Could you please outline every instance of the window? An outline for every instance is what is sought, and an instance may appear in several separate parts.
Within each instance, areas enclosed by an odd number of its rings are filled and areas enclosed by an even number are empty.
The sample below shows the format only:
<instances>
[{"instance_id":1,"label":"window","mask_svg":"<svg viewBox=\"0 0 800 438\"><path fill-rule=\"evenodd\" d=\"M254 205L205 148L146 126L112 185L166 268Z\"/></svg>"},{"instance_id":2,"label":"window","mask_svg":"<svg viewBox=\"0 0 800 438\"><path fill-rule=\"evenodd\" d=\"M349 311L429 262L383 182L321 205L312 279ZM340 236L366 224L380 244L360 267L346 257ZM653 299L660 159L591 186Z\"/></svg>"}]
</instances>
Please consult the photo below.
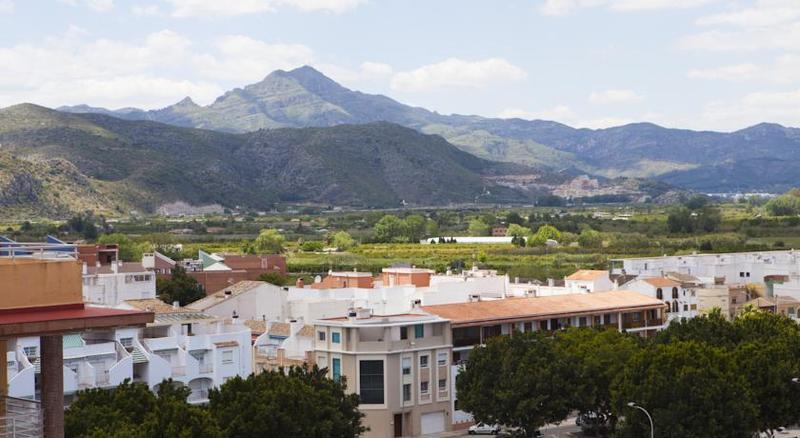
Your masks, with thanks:
<instances>
[{"instance_id":1,"label":"window","mask_svg":"<svg viewBox=\"0 0 800 438\"><path fill-rule=\"evenodd\" d=\"M678 301L675 301L671 304L673 304L673 309L671 310L675 313L677 313L679 310L679 305Z\"/></svg>"},{"instance_id":2,"label":"window","mask_svg":"<svg viewBox=\"0 0 800 438\"><path fill-rule=\"evenodd\" d=\"M748 277L750 277L750 272L746 272L746 277L750 278Z\"/></svg>"},{"instance_id":3,"label":"window","mask_svg":"<svg viewBox=\"0 0 800 438\"><path fill-rule=\"evenodd\" d=\"M423 394L427 394L429 389L429 382L425 381L424 381L420 383L420 393Z\"/></svg>"},{"instance_id":4,"label":"window","mask_svg":"<svg viewBox=\"0 0 800 438\"><path fill-rule=\"evenodd\" d=\"M424 325L422 324L418 324L414 326L415 338L420 339L420 338L424 338Z\"/></svg>"},{"instance_id":5,"label":"window","mask_svg":"<svg viewBox=\"0 0 800 438\"><path fill-rule=\"evenodd\" d=\"M422 356L420 356L420 368L428 368L428 361L429 357L426 355Z\"/></svg>"},{"instance_id":6,"label":"window","mask_svg":"<svg viewBox=\"0 0 800 438\"><path fill-rule=\"evenodd\" d=\"M741 278L745 277L745 273L744 272L740 272L739 275Z\"/></svg>"},{"instance_id":7,"label":"window","mask_svg":"<svg viewBox=\"0 0 800 438\"><path fill-rule=\"evenodd\" d=\"M579 325L580 327L584 327L587 326L587 318L585 317L579 317Z\"/></svg>"},{"instance_id":8,"label":"window","mask_svg":"<svg viewBox=\"0 0 800 438\"><path fill-rule=\"evenodd\" d=\"M438 387L439 391L446 391L447 389L447 380L445 379L439 379L438 382Z\"/></svg>"},{"instance_id":9,"label":"window","mask_svg":"<svg viewBox=\"0 0 800 438\"><path fill-rule=\"evenodd\" d=\"M697 310L697 304L691 304L691 310Z\"/></svg>"},{"instance_id":10,"label":"window","mask_svg":"<svg viewBox=\"0 0 800 438\"><path fill-rule=\"evenodd\" d=\"M671 311L671 304L669 300L668 300L664 302L668 305L667 306L665 310L665 313L670 313Z\"/></svg>"},{"instance_id":11,"label":"window","mask_svg":"<svg viewBox=\"0 0 800 438\"><path fill-rule=\"evenodd\" d=\"M673 299L677 299L679 298L678 289L677 287L673 287L672 290L672 297Z\"/></svg>"},{"instance_id":12,"label":"window","mask_svg":"<svg viewBox=\"0 0 800 438\"><path fill-rule=\"evenodd\" d=\"M323 331L319 331L318 334L318 340L324 342L326 339L326 333Z\"/></svg>"},{"instance_id":13,"label":"window","mask_svg":"<svg viewBox=\"0 0 800 438\"><path fill-rule=\"evenodd\" d=\"M688 311L688 305L686 304L683 305L683 310L686 311Z\"/></svg>"},{"instance_id":14,"label":"window","mask_svg":"<svg viewBox=\"0 0 800 438\"><path fill-rule=\"evenodd\" d=\"M440 366L446 366L447 362L447 352L438 352L437 355L437 365Z\"/></svg>"},{"instance_id":15,"label":"window","mask_svg":"<svg viewBox=\"0 0 800 438\"><path fill-rule=\"evenodd\" d=\"M331 342L337 344L341 343L340 342L340 336L341 336L339 332L333 332L331 335Z\"/></svg>"},{"instance_id":16,"label":"window","mask_svg":"<svg viewBox=\"0 0 800 438\"><path fill-rule=\"evenodd\" d=\"M359 372L360 402L364 404L384 404L384 363L380 360L363 360L359 362Z\"/></svg>"},{"instance_id":17,"label":"window","mask_svg":"<svg viewBox=\"0 0 800 438\"><path fill-rule=\"evenodd\" d=\"M34 346L30 346L28 347L24 347L23 350L25 355L29 358L34 358L38 357L38 347Z\"/></svg>"},{"instance_id":18,"label":"window","mask_svg":"<svg viewBox=\"0 0 800 438\"><path fill-rule=\"evenodd\" d=\"M402 361L402 374L405 375L410 375L411 371L411 358L403 358Z\"/></svg>"},{"instance_id":19,"label":"window","mask_svg":"<svg viewBox=\"0 0 800 438\"><path fill-rule=\"evenodd\" d=\"M404 327L400 327L400 339L402 340L406 340L408 337L408 332L407 327L403 326Z\"/></svg>"},{"instance_id":20,"label":"window","mask_svg":"<svg viewBox=\"0 0 800 438\"><path fill-rule=\"evenodd\" d=\"M404 384L403 387L403 402L406 402L411 400L411 384Z\"/></svg>"},{"instance_id":21,"label":"window","mask_svg":"<svg viewBox=\"0 0 800 438\"><path fill-rule=\"evenodd\" d=\"M130 337L125 337L127 338L120 338L120 344L124 347L128 348L132 347L133 343L131 342L134 340Z\"/></svg>"},{"instance_id":22,"label":"window","mask_svg":"<svg viewBox=\"0 0 800 438\"><path fill-rule=\"evenodd\" d=\"M532 322L525 322L523 328L525 333L526 332L531 332L533 331L533 327Z\"/></svg>"},{"instance_id":23,"label":"window","mask_svg":"<svg viewBox=\"0 0 800 438\"><path fill-rule=\"evenodd\" d=\"M222 352L222 363L225 364L229 364L233 363L233 351L231 350L227 350Z\"/></svg>"},{"instance_id":24,"label":"window","mask_svg":"<svg viewBox=\"0 0 800 438\"><path fill-rule=\"evenodd\" d=\"M604 314L603 316L604 320L604 324L606 325L611 324L611 314Z\"/></svg>"},{"instance_id":25,"label":"window","mask_svg":"<svg viewBox=\"0 0 800 438\"><path fill-rule=\"evenodd\" d=\"M339 381L341 376L341 359L337 358L333 358L332 361L332 372L333 380L335 381Z\"/></svg>"},{"instance_id":26,"label":"window","mask_svg":"<svg viewBox=\"0 0 800 438\"><path fill-rule=\"evenodd\" d=\"M663 298L663 292L661 288L657 288L656 293L656 298L660 300L664 299Z\"/></svg>"}]
</instances>

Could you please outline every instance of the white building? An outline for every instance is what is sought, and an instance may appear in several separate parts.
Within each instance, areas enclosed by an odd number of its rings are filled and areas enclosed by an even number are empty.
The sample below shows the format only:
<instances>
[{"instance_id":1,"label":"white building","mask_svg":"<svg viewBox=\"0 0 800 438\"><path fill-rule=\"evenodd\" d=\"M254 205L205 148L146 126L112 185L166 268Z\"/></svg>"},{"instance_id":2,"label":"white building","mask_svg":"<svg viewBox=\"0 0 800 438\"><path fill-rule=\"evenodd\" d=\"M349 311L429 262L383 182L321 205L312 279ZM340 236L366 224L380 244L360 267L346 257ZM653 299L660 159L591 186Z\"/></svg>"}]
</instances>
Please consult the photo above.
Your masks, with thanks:
<instances>
[{"instance_id":1,"label":"white building","mask_svg":"<svg viewBox=\"0 0 800 438\"><path fill-rule=\"evenodd\" d=\"M772 276L800 275L800 252L793 250L786 251L771 251L713 254L701 254L640 258L620 259L611 261L611 275L625 275L639 277L660 277L669 272L692 275L701 279L705 283L714 284L714 279L721 279L723 284L764 283Z\"/></svg>"},{"instance_id":2,"label":"white building","mask_svg":"<svg viewBox=\"0 0 800 438\"><path fill-rule=\"evenodd\" d=\"M155 298L156 284L155 274L147 270L142 264L119 261L115 261L108 265L98 266L91 266L83 265L83 300L88 303L110 306L116 306L127 300Z\"/></svg>"},{"instance_id":3,"label":"white building","mask_svg":"<svg viewBox=\"0 0 800 438\"><path fill-rule=\"evenodd\" d=\"M563 286L556 285L555 280L549 280L547 285L538 285L512 284L511 289L516 291L521 289L525 294L514 293L513 295L522 296L538 296L536 297L592 293L610 291L616 289L616 285L610 280L609 271L605 270L579 270L565 277Z\"/></svg>"},{"instance_id":4,"label":"white building","mask_svg":"<svg viewBox=\"0 0 800 438\"><path fill-rule=\"evenodd\" d=\"M634 291L664 301L667 306L665 310L665 315L668 321L693 318L698 315L698 305L696 293L696 287L687 284L683 284L670 278L662 277L653 277L634 280L624 285L624 289ZM727 294L727 288L724 288L725 293ZM724 309L727 314L727 308Z\"/></svg>"}]
</instances>

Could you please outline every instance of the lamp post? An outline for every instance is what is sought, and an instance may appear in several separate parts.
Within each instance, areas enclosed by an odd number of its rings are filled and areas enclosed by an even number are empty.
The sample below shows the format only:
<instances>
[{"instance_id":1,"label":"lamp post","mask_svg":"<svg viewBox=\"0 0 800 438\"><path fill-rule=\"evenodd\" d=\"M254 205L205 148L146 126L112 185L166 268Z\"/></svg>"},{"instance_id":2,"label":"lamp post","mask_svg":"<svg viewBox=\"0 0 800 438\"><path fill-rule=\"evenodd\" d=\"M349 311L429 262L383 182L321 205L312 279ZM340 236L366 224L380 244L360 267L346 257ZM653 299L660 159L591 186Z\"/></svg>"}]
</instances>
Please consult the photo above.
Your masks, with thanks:
<instances>
[{"instance_id":1,"label":"lamp post","mask_svg":"<svg viewBox=\"0 0 800 438\"><path fill-rule=\"evenodd\" d=\"M638 405L634 402L629 402L626 404L630 407L638 409L644 412L646 415L649 421L650 425L650 438L654 438L654 426L652 418L648 411L644 408Z\"/></svg>"}]
</instances>

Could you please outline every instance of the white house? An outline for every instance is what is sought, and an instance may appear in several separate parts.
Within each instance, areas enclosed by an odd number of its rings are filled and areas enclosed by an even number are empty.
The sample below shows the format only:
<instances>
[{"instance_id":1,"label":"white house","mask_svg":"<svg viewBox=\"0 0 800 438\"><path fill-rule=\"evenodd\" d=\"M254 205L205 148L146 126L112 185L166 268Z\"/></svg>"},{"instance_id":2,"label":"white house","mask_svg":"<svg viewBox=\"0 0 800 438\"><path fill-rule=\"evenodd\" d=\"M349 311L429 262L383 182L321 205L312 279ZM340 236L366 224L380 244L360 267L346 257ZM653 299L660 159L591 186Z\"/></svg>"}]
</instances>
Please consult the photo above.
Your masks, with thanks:
<instances>
[{"instance_id":1,"label":"white house","mask_svg":"<svg viewBox=\"0 0 800 438\"><path fill-rule=\"evenodd\" d=\"M94 266L83 265L83 297L85 302L107 306L116 306L127 300L155 298L156 284L155 274L147 269L140 263L135 263L115 261L108 265Z\"/></svg>"},{"instance_id":2,"label":"white house","mask_svg":"<svg viewBox=\"0 0 800 438\"><path fill-rule=\"evenodd\" d=\"M624 289L634 291L664 301L667 306L665 310L665 315L668 321L682 318L687 319L692 318L698 315L698 304L696 294L696 288L665 277L651 277L634 280L624 285Z\"/></svg>"}]
</instances>

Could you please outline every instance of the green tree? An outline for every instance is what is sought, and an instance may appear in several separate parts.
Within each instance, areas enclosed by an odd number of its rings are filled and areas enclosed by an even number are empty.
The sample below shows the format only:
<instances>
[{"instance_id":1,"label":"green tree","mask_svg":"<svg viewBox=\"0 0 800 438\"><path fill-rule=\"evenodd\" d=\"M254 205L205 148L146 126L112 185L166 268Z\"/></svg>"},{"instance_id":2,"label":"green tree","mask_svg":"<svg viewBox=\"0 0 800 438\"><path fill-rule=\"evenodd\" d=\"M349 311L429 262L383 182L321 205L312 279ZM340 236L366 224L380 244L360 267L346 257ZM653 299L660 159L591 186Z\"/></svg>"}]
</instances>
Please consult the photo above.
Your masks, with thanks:
<instances>
[{"instance_id":1,"label":"green tree","mask_svg":"<svg viewBox=\"0 0 800 438\"><path fill-rule=\"evenodd\" d=\"M425 232L426 236L431 237L435 237L439 235L439 226L438 224L435 220L429 219L426 222Z\"/></svg>"},{"instance_id":2,"label":"green tree","mask_svg":"<svg viewBox=\"0 0 800 438\"><path fill-rule=\"evenodd\" d=\"M561 234L558 229L551 225L541 225L537 231L528 242L528 246L541 246L545 244L547 240L561 241Z\"/></svg>"},{"instance_id":3,"label":"green tree","mask_svg":"<svg viewBox=\"0 0 800 438\"><path fill-rule=\"evenodd\" d=\"M506 223L510 225L509 226L513 224L521 225L525 223L525 219L516 212L512 211L506 215Z\"/></svg>"},{"instance_id":4,"label":"green tree","mask_svg":"<svg viewBox=\"0 0 800 438\"><path fill-rule=\"evenodd\" d=\"M253 242L245 248L246 252L254 254L279 254L284 252L285 237L274 229L262 229L259 234Z\"/></svg>"},{"instance_id":5,"label":"green tree","mask_svg":"<svg viewBox=\"0 0 800 438\"><path fill-rule=\"evenodd\" d=\"M603 242L602 236L599 232L589 228L582 230L578 238L578 242L581 247L588 248L599 248L602 246Z\"/></svg>"},{"instance_id":6,"label":"green tree","mask_svg":"<svg viewBox=\"0 0 800 438\"><path fill-rule=\"evenodd\" d=\"M515 223L509 225L507 229L506 236L509 236L518 238L525 238L529 237L533 232L528 228Z\"/></svg>"},{"instance_id":7,"label":"green tree","mask_svg":"<svg viewBox=\"0 0 800 438\"><path fill-rule=\"evenodd\" d=\"M326 369L305 367L291 367L286 374L284 370L263 372L246 378L236 377L229 380L218 389L212 389L209 395L210 403L209 408L228 437L286 436L291 437L357 437L366 430L361 424L363 415L358 409L358 395L346 393L346 378L336 381L325 377Z\"/></svg>"},{"instance_id":8,"label":"green tree","mask_svg":"<svg viewBox=\"0 0 800 438\"><path fill-rule=\"evenodd\" d=\"M99 237L97 241L100 244L116 244L119 248L119 258L124 261L141 261L142 254L151 250L150 244L136 242L126 235L121 233L112 233L110 234L104 234Z\"/></svg>"},{"instance_id":9,"label":"green tree","mask_svg":"<svg viewBox=\"0 0 800 438\"><path fill-rule=\"evenodd\" d=\"M409 242L416 243L425 237L426 227L426 220L423 216L419 215L411 215L406 217L405 221L408 234L408 238Z\"/></svg>"},{"instance_id":10,"label":"green tree","mask_svg":"<svg viewBox=\"0 0 800 438\"><path fill-rule=\"evenodd\" d=\"M156 395L144 384L127 381L113 389L104 389L96 388L78 392L76 398L65 412L65 435L71 437L145 437L164 438L171 437L190 438L194 437L213 438L221 437L222 433L213 417L206 411L200 407L189 405L186 400L189 393L189 388L177 386L172 380L166 380L159 385L159 390Z\"/></svg>"},{"instance_id":11,"label":"green tree","mask_svg":"<svg viewBox=\"0 0 800 438\"><path fill-rule=\"evenodd\" d=\"M480 218L475 218L470 221L468 227L468 234L471 236L487 236L489 233L489 225Z\"/></svg>"},{"instance_id":12,"label":"green tree","mask_svg":"<svg viewBox=\"0 0 800 438\"><path fill-rule=\"evenodd\" d=\"M640 349L639 338L612 330L597 330L581 328L571 328L557 334L557 345L560 355L559 359L573 365L576 376L576 389L571 393L573 397L572 408L582 413L595 413L601 424L609 426L613 429L617 421L612 404L612 390L614 382L623 374L626 364Z\"/></svg>"},{"instance_id":13,"label":"green tree","mask_svg":"<svg viewBox=\"0 0 800 438\"><path fill-rule=\"evenodd\" d=\"M302 242L299 246L302 251L311 252L318 252L324 250L324 242L316 240L306 241Z\"/></svg>"},{"instance_id":14,"label":"green tree","mask_svg":"<svg viewBox=\"0 0 800 438\"><path fill-rule=\"evenodd\" d=\"M628 402L634 402L648 410L653 419L656 436L664 438L713 437L750 438L758 428L758 410L753 401L746 377L739 372L731 355L723 349L692 341L680 341L667 344L654 344L634 355L628 363L622 376L618 379L613 392L613 404L616 415L625 419L619 423L617 434L622 437L639 437L648 436L650 431L649 421L643 413L628 406Z\"/></svg>"},{"instance_id":15,"label":"green tree","mask_svg":"<svg viewBox=\"0 0 800 438\"><path fill-rule=\"evenodd\" d=\"M331 244L335 247L340 251L346 251L355 247L357 243L351 236L351 235L344 231L339 231L334 234L331 239Z\"/></svg>"},{"instance_id":16,"label":"green tree","mask_svg":"<svg viewBox=\"0 0 800 438\"><path fill-rule=\"evenodd\" d=\"M373 229L373 240L381 243L404 242L408 242L408 231L406 222L393 215L385 215L376 223Z\"/></svg>"},{"instance_id":17,"label":"green tree","mask_svg":"<svg viewBox=\"0 0 800 438\"><path fill-rule=\"evenodd\" d=\"M186 273L185 269L179 266L175 266L171 272L171 278L161 278L157 279L156 287L158 298L167 303L171 303L178 301L181 307L205 297L205 294L197 281Z\"/></svg>"},{"instance_id":18,"label":"green tree","mask_svg":"<svg viewBox=\"0 0 800 438\"><path fill-rule=\"evenodd\" d=\"M768 213L773 216L795 216L800 214L800 193L795 190L783 195L774 198L767 202L765 206Z\"/></svg>"},{"instance_id":19,"label":"green tree","mask_svg":"<svg viewBox=\"0 0 800 438\"><path fill-rule=\"evenodd\" d=\"M501 424L519 428L522 436L533 437L536 430L545 424L563 421L572 410L572 395L575 390L576 377L572 365L562 360L551 336L541 331L508 337L503 336L490 339L485 346L473 349L456 381L459 403L461 408L472 414L476 421L491 424Z\"/></svg>"}]
</instances>

